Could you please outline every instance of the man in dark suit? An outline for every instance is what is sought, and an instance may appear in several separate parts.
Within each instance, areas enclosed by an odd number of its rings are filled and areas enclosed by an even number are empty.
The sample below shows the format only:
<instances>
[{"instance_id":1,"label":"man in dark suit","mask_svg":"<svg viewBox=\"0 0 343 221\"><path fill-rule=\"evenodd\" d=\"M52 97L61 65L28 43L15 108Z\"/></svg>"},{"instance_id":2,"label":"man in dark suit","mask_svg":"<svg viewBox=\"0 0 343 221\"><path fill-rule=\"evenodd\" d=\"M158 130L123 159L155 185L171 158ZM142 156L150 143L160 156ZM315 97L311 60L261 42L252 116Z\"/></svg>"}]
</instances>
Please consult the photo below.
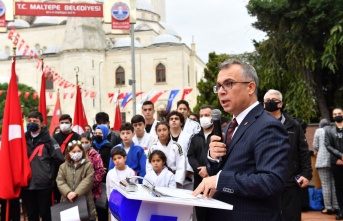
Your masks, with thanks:
<instances>
[{"instance_id":1,"label":"man in dark suit","mask_svg":"<svg viewBox=\"0 0 343 221\"><path fill-rule=\"evenodd\" d=\"M290 145L287 132L281 122L268 114L257 100L258 77L255 70L251 65L237 61L228 60L221 64L214 92L218 94L220 102L225 111L233 115L233 120L226 129L224 142L220 141L222 137L213 135L211 139L208 156L207 168L209 176L203 180L192 195L197 195L203 191L203 197L211 197L233 205L233 210L226 210L210 209L211 220L250 221L278 221L282 220L281 207L281 197L287 172L288 162L287 158ZM239 124L235 128L231 126Z\"/></svg>"}]
</instances>

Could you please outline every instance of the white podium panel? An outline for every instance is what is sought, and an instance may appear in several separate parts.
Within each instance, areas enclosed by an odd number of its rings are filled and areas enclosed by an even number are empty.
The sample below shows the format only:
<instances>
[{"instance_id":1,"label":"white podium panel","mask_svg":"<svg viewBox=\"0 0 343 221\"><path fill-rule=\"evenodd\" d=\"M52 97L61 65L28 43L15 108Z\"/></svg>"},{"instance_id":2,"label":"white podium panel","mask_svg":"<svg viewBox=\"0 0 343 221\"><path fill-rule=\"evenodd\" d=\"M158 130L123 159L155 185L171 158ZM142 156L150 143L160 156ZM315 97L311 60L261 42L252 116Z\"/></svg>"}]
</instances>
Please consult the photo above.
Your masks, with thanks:
<instances>
[{"instance_id":1,"label":"white podium panel","mask_svg":"<svg viewBox=\"0 0 343 221\"><path fill-rule=\"evenodd\" d=\"M157 187L154 189L169 196L167 197L156 197L149 193L142 185L138 185L138 190L135 192L127 192L117 184L117 190L112 191L109 201L109 206L112 213L116 218L123 221L144 220L150 221L159 220L166 220L171 221L182 220L190 220L190 217L193 210L193 206L213 208L219 209L232 210L234 206L214 199L207 199L209 198L202 199L192 196L192 191L181 189L175 189L164 187ZM158 219L159 216L164 218Z\"/></svg>"}]
</instances>

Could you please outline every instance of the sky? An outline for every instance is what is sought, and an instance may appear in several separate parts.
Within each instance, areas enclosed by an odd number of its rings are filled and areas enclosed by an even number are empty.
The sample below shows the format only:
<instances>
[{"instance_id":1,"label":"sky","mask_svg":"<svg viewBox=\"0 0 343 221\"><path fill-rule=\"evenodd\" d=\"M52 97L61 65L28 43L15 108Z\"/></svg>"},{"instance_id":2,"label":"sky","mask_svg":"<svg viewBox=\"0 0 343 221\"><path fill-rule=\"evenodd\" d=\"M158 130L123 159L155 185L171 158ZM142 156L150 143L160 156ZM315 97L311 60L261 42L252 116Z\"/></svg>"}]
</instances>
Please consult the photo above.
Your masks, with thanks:
<instances>
[{"instance_id":1,"label":"sky","mask_svg":"<svg viewBox=\"0 0 343 221\"><path fill-rule=\"evenodd\" d=\"M253 28L251 24L256 21L256 18L250 16L247 11L246 6L249 0L212 0L208 1L202 0L166 0L166 23L172 26L182 39L183 42L190 46L193 36L196 47L196 54L206 63L208 60L208 54L213 51L219 54L223 53L232 54L236 54L254 51L253 39L260 40L265 39L265 33Z\"/></svg>"}]
</instances>

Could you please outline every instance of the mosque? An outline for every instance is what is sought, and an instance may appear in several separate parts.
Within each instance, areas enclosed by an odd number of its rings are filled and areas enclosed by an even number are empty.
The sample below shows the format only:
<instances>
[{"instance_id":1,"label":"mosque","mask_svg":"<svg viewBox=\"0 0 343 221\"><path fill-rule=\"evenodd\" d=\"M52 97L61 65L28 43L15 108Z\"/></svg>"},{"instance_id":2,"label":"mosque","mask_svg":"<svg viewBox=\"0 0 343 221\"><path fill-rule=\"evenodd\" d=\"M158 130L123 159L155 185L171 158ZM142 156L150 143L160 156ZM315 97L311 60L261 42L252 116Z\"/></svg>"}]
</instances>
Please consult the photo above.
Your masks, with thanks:
<instances>
[{"instance_id":1,"label":"mosque","mask_svg":"<svg viewBox=\"0 0 343 221\"><path fill-rule=\"evenodd\" d=\"M107 112L110 116L111 125L113 121L116 102L113 102L113 94L120 92L128 93L132 91L131 81L132 77L131 52L131 41L129 33L113 34L111 30L111 24L104 23L102 18L59 17L39 16L16 16L14 21L7 24L8 32L14 27L15 29L35 53L41 53L44 60L44 65L49 66L52 78L46 78L46 84L47 88L46 93L48 116L52 115L59 90L62 112L74 116L75 94L75 87L69 86L76 83L76 71L78 75L79 86L83 89L82 99L89 124L95 123L95 114L100 111ZM137 20L134 27L135 49L135 72L136 92L143 92L135 99L138 105L143 97L153 91L167 91L155 102L156 118L165 110L171 90L180 89L173 103L172 110L176 108L176 103L181 97L184 89L194 89L184 98L190 103L191 107L195 106L198 93L196 86L204 74L205 63L196 54L194 41L185 43L177 33L166 21L166 7L165 0L136 0L136 12ZM23 50L17 50L17 56L16 71L18 82L32 86L39 94L41 83L41 73L37 65L37 59L28 59L27 55L23 54ZM8 82L11 72L12 42L8 37L8 33L0 33L0 83ZM121 111L123 122L129 121L133 115L133 107L131 101ZM47 0L43 2L58 2L57 1ZM68 0L59 2L77 2ZM92 3L104 3L99 0ZM140 108L135 113L140 114ZM121 98L118 102L122 102Z\"/></svg>"}]
</instances>

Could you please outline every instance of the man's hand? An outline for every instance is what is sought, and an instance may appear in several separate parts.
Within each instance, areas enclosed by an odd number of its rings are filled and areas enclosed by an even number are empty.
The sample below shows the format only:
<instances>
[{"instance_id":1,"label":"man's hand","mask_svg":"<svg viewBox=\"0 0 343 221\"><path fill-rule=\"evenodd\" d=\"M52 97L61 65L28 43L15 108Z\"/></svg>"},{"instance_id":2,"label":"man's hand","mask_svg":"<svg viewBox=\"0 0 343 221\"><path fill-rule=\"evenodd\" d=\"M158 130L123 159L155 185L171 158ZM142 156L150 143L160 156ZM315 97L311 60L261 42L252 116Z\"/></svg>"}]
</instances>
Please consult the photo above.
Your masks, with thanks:
<instances>
[{"instance_id":1,"label":"man's hand","mask_svg":"<svg viewBox=\"0 0 343 221\"><path fill-rule=\"evenodd\" d=\"M70 202L73 202L73 198L74 200L77 196L78 195L74 192L70 192L67 194L67 198L68 198Z\"/></svg>"},{"instance_id":2,"label":"man's hand","mask_svg":"<svg viewBox=\"0 0 343 221\"><path fill-rule=\"evenodd\" d=\"M199 185L193 192L192 195L196 197L197 196L201 193L203 193L202 197L200 198L210 197L208 198L213 197L214 193L215 193L216 189L215 190L217 179L217 175L209 177L203 179L203 180ZM210 190L210 194L209 192Z\"/></svg>"},{"instance_id":3,"label":"man's hand","mask_svg":"<svg viewBox=\"0 0 343 221\"><path fill-rule=\"evenodd\" d=\"M226 149L226 144L222 142L218 142L221 140L221 137L214 135L211 136L211 141L209 145L209 154L211 158L215 159L219 159L221 157L226 155L227 147Z\"/></svg>"},{"instance_id":4,"label":"man's hand","mask_svg":"<svg viewBox=\"0 0 343 221\"><path fill-rule=\"evenodd\" d=\"M203 178L207 177L208 175L207 170L205 166L200 167L196 168L200 171L198 172L199 176L201 176Z\"/></svg>"},{"instance_id":5,"label":"man's hand","mask_svg":"<svg viewBox=\"0 0 343 221\"><path fill-rule=\"evenodd\" d=\"M336 161L336 165L343 165L343 160L341 159Z\"/></svg>"},{"instance_id":6,"label":"man's hand","mask_svg":"<svg viewBox=\"0 0 343 221\"><path fill-rule=\"evenodd\" d=\"M302 176L296 181L300 184L301 189L302 188L304 188L308 186L310 181L306 178Z\"/></svg>"}]
</instances>

